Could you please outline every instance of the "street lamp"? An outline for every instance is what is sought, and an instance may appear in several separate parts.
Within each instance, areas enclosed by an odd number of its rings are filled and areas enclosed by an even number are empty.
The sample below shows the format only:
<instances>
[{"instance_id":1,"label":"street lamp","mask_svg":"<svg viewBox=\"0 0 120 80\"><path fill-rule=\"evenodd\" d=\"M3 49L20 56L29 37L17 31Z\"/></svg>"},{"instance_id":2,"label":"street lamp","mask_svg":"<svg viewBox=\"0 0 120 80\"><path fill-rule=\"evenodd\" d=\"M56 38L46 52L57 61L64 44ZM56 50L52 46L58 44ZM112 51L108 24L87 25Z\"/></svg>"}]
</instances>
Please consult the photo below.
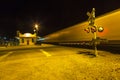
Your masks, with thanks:
<instances>
[{"instance_id":1,"label":"street lamp","mask_svg":"<svg viewBox=\"0 0 120 80\"><path fill-rule=\"evenodd\" d=\"M38 29L38 25L36 24L35 23L35 28Z\"/></svg>"},{"instance_id":2,"label":"street lamp","mask_svg":"<svg viewBox=\"0 0 120 80\"><path fill-rule=\"evenodd\" d=\"M35 26L34 33L35 31L37 36L38 34L38 29L39 31L38 26L38 24L35 24Z\"/></svg>"}]
</instances>

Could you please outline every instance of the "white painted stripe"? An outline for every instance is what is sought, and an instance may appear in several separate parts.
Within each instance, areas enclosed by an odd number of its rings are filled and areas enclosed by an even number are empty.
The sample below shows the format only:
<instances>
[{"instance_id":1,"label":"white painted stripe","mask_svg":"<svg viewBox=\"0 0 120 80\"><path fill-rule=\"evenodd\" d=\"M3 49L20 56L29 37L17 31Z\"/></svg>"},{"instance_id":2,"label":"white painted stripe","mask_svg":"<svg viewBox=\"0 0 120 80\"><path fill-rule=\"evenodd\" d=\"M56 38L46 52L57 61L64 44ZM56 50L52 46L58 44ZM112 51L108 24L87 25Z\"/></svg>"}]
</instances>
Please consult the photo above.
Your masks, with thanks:
<instances>
[{"instance_id":1,"label":"white painted stripe","mask_svg":"<svg viewBox=\"0 0 120 80\"><path fill-rule=\"evenodd\" d=\"M8 56L14 52L11 51L6 54L0 57L0 61Z\"/></svg>"},{"instance_id":2,"label":"white painted stripe","mask_svg":"<svg viewBox=\"0 0 120 80\"><path fill-rule=\"evenodd\" d=\"M42 49L39 50L47 56L47 57L52 56L50 54Z\"/></svg>"}]
</instances>

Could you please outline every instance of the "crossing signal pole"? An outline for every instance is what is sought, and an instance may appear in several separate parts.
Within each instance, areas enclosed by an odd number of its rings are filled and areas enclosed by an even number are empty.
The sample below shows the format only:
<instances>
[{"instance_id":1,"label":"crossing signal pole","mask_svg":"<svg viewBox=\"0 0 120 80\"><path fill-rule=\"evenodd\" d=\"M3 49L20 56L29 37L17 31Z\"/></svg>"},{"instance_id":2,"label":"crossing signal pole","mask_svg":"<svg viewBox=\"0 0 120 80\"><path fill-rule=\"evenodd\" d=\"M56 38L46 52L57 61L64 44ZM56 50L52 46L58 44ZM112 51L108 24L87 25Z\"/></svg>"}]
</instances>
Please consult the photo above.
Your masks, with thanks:
<instances>
[{"instance_id":1,"label":"crossing signal pole","mask_svg":"<svg viewBox=\"0 0 120 80\"><path fill-rule=\"evenodd\" d=\"M90 32L93 33L94 37L93 36L94 42L93 41L94 44L93 45L95 50L94 51L95 56L98 56L97 45L97 39L96 41L97 35L97 29L98 29L96 25L95 27L95 8L93 8L91 12L87 12L88 18L89 16L88 21L89 25L87 29L84 30L88 33Z\"/></svg>"}]
</instances>

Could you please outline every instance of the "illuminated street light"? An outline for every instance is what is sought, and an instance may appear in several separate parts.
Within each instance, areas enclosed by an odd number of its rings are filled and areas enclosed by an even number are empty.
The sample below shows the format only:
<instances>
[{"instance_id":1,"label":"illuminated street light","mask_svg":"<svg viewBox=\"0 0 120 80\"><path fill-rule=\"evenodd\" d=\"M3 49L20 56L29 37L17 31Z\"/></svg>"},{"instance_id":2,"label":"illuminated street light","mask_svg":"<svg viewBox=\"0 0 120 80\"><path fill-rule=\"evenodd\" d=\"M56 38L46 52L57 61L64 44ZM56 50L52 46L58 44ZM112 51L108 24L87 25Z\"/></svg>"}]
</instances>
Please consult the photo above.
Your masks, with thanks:
<instances>
[{"instance_id":1,"label":"illuminated street light","mask_svg":"<svg viewBox=\"0 0 120 80\"><path fill-rule=\"evenodd\" d=\"M35 32L36 32L35 28L34 31Z\"/></svg>"},{"instance_id":2,"label":"illuminated street light","mask_svg":"<svg viewBox=\"0 0 120 80\"><path fill-rule=\"evenodd\" d=\"M35 31L37 36L38 36L38 32L39 28L38 30L38 24L35 24L35 26L34 33Z\"/></svg>"},{"instance_id":3,"label":"illuminated street light","mask_svg":"<svg viewBox=\"0 0 120 80\"><path fill-rule=\"evenodd\" d=\"M38 25L36 23L35 26L36 30L38 30Z\"/></svg>"}]
</instances>

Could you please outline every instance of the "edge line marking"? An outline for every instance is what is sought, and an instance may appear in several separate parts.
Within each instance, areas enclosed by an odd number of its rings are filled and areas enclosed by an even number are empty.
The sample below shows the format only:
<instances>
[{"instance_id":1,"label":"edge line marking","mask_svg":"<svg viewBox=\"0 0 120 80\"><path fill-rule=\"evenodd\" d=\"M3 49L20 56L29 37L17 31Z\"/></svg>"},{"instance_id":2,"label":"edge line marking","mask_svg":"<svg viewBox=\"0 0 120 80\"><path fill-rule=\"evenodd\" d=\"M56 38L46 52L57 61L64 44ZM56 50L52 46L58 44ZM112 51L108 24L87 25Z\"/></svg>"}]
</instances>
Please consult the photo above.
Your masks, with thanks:
<instances>
[{"instance_id":1,"label":"edge line marking","mask_svg":"<svg viewBox=\"0 0 120 80\"><path fill-rule=\"evenodd\" d=\"M47 56L47 57L51 56L53 55L51 55L47 52L42 49L39 50Z\"/></svg>"}]
</instances>

